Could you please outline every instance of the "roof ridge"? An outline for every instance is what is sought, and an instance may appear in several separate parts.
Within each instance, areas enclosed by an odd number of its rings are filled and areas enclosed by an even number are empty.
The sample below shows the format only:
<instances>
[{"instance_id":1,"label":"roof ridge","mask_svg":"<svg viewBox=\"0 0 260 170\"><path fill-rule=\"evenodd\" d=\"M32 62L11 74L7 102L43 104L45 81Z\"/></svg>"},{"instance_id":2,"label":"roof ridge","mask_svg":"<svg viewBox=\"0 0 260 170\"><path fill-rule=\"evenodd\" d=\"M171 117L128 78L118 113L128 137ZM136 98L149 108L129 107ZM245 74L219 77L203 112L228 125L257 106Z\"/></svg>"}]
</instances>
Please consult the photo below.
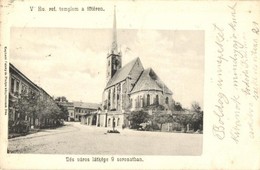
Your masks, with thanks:
<instances>
[{"instance_id":1,"label":"roof ridge","mask_svg":"<svg viewBox=\"0 0 260 170\"><path fill-rule=\"evenodd\" d=\"M131 62L135 61L132 67L129 72L129 73L133 70L134 66L138 59L139 59L140 62L140 58L138 57L136 58L132 61Z\"/></svg>"},{"instance_id":2,"label":"roof ridge","mask_svg":"<svg viewBox=\"0 0 260 170\"><path fill-rule=\"evenodd\" d=\"M137 79L136 82L132 88L131 91L134 89L137 84L139 80L143 74L145 70L143 70Z\"/></svg>"},{"instance_id":3,"label":"roof ridge","mask_svg":"<svg viewBox=\"0 0 260 170\"><path fill-rule=\"evenodd\" d=\"M137 56L136 58L132 60L118 70L114 75L108 82L106 85L105 89L106 89L118 83L119 82L123 81L129 74L133 69L137 60L141 61L140 60L139 56L138 58ZM123 79L122 77L123 74ZM120 78L121 75L121 80Z\"/></svg>"}]
</instances>

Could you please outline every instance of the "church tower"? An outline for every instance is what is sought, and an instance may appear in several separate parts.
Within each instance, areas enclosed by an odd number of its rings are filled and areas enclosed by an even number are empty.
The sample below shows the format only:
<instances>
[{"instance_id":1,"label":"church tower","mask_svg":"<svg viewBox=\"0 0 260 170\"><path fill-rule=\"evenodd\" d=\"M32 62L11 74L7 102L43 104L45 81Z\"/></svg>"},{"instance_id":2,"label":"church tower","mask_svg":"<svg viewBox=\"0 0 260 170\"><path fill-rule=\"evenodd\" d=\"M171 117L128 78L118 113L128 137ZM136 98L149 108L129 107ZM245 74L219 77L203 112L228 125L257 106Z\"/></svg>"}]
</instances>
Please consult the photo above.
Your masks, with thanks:
<instances>
[{"instance_id":1,"label":"church tower","mask_svg":"<svg viewBox=\"0 0 260 170\"><path fill-rule=\"evenodd\" d=\"M112 42L111 51L108 53L107 58L107 70L106 81L108 84L108 82L115 74L121 67L122 65L122 57L121 52L118 52L117 39L116 21L116 9L114 6L114 16L113 27L112 38Z\"/></svg>"}]
</instances>

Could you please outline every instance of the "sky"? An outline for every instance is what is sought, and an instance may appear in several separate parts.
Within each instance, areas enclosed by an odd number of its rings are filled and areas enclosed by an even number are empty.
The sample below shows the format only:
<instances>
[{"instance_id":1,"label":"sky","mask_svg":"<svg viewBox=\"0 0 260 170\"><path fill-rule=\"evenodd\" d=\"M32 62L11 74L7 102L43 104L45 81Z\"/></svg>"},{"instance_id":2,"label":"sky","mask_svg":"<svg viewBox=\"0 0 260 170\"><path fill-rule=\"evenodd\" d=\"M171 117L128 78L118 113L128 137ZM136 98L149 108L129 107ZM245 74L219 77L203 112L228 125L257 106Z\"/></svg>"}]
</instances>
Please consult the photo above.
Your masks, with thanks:
<instances>
[{"instance_id":1,"label":"sky","mask_svg":"<svg viewBox=\"0 0 260 170\"><path fill-rule=\"evenodd\" d=\"M102 103L102 93L105 86L106 58L112 43L112 24L110 29L94 29L72 28L42 28L12 27L10 33L10 62L30 79L54 97L64 96L70 101L78 101L96 103ZM204 62L204 31L186 30L163 30L133 29L117 29L117 40L118 46L122 53L122 61L124 65L139 56L144 68L152 68L160 78L173 92L173 99L181 104L186 108L190 108L192 102L196 101L203 107Z\"/></svg>"}]
</instances>

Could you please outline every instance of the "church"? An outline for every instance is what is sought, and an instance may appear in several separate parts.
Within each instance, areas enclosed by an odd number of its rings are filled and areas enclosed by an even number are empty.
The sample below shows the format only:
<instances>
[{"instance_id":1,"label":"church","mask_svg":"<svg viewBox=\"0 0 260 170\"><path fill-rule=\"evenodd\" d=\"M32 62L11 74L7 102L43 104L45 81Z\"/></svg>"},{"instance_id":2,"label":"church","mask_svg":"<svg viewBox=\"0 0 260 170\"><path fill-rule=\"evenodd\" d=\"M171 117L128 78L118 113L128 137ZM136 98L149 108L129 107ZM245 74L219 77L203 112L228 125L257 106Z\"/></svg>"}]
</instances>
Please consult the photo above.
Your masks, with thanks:
<instances>
[{"instance_id":1,"label":"church","mask_svg":"<svg viewBox=\"0 0 260 170\"><path fill-rule=\"evenodd\" d=\"M130 123L127 119L127 115L132 111L140 110L152 105L162 105L165 112L169 111L171 106L174 102L172 96L172 92L157 75L153 69L149 68L145 69L142 64L140 58L138 57L126 64L127 65L122 66L122 53L118 49L117 41L116 18L116 13L114 10L113 33L113 38L112 42L111 51L107 54L106 65L106 85L103 92L102 101L102 109L97 115L97 126L108 127L112 127L114 122L115 127L129 127Z\"/></svg>"}]
</instances>

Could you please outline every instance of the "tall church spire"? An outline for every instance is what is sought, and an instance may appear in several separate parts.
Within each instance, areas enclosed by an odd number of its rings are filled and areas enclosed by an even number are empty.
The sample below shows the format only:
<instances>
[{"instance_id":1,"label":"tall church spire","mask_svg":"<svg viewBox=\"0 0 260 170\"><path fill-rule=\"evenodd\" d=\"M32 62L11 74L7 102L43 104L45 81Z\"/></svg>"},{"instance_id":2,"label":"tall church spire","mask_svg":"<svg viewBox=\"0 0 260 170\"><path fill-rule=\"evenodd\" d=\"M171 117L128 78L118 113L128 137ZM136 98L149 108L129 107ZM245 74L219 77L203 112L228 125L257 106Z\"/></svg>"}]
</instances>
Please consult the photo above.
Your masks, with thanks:
<instances>
[{"instance_id":1,"label":"tall church spire","mask_svg":"<svg viewBox=\"0 0 260 170\"><path fill-rule=\"evenodd\" d=\"M117 71L121 68L122 64L122 56L121 52L118 52L117 37L116 20L116 8L114 5L114 19L113 23L112 38L112 42L111 53L107 55L107 74L106 79L107 77L107 82L114 76Z\"/></svg>"},{"instance_id":2,"label":"tall church spire","mask_svg":"<svg viewBox=\"0 0 260 170\"><path fill-rule=\"evenodd\" d=\"M117 36L116 21L116 6L114 6L114 14L113 29L113 35L112 46L111 51L113 54L117 54L118 53L117 40Z\"/></svg>"}]
</instances>

